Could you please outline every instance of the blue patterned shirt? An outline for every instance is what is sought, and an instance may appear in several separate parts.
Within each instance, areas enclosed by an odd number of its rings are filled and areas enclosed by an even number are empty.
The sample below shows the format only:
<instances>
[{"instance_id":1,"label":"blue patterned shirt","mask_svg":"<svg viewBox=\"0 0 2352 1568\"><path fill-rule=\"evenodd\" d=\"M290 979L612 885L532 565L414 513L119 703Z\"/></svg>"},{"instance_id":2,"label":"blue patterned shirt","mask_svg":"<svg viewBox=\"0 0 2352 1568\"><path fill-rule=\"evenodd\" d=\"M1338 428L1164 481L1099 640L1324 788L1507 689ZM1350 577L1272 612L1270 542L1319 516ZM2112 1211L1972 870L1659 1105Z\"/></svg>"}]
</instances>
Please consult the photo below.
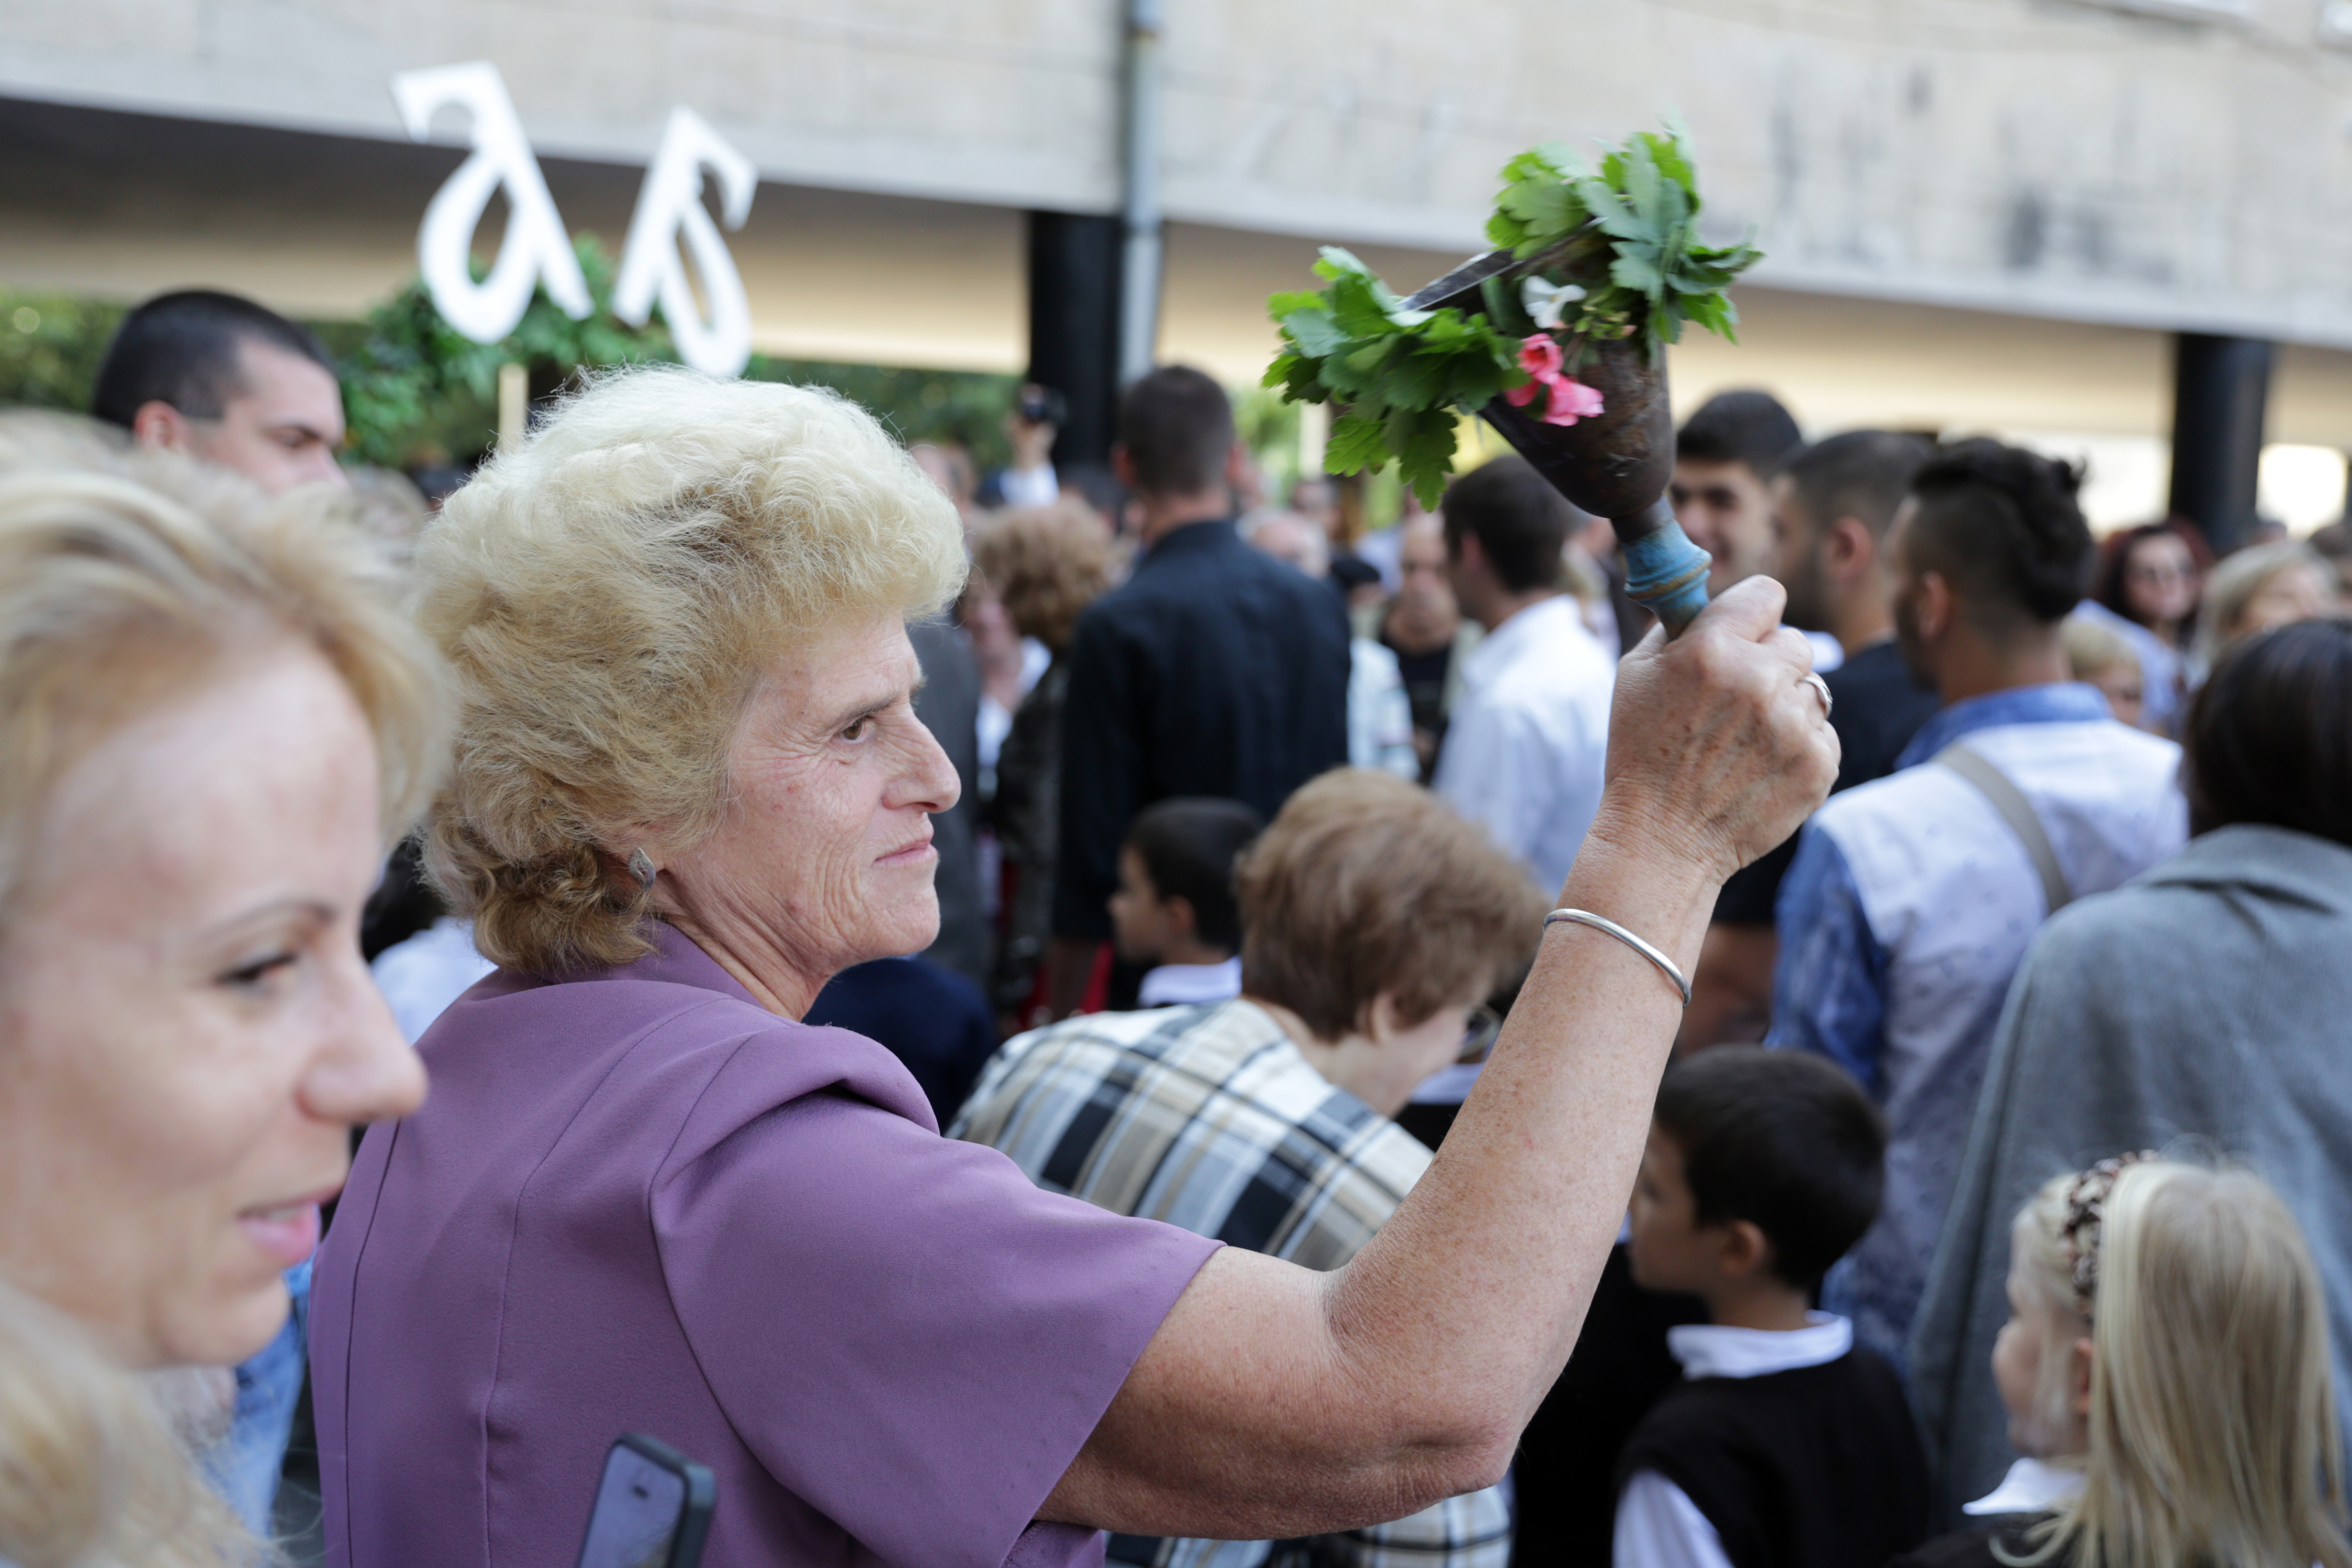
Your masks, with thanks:
<instances>
[{"instance_id":1,"label":"blue patterned shirt","mask_svg":"<svg viewBox=\"0 0 2352 1568\"><path fill-rule=\"evenodd\" d=\"M1825 1285L1823 1306L1854 1320L1858 1341L1900 1365L2011 981L2048 910L2042 882L2020 838L1979 788L1949 768L1921 765L1960 739L2010 778L2036 813L2074 897L2110 889L2178 850L2186 839L2186 806L2177 784L2179 747L2115 721L2095 688L2066 682L2013 689L1957 702L1931 718L1904 751L1892 775L1833 796L1807 826L1776 906L1780 942L1769 1045L1814 1050L1844 1066L1886 1110L1890 1131L1884 1204L1876 1225Z\"/></svg>"}]
</instances>

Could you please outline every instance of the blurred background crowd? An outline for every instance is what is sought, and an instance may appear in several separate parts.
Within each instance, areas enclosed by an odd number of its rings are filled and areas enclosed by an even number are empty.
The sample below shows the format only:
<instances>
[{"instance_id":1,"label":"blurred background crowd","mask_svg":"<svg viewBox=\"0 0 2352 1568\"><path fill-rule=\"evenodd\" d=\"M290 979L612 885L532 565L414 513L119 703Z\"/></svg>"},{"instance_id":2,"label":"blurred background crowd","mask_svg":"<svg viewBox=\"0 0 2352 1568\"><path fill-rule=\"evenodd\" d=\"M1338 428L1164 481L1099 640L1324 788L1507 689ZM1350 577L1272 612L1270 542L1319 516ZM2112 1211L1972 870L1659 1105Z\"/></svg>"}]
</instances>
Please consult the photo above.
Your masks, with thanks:
<instances>
[{"instance_id":1,"label":"blurred background crowd","mask_svg":"<svg viewBox=\"0 0 2352 1568\"><path fill-rule=\"evenodd\" d=\"M1618 540L1469 417L1440 504L1328 460L1328 416L1264 390L1265 292L1303 284L1314 237L1354 242L1407 289L1457 260L1500 154L1550 133L1577 47L1654 60L1637 92L1688 100L1725 232L1753 224L1774 259L1740 290L1751 347L1678 346L1671 506L1722 595L1777 583L1842 752L1826 804L1723 885L1692 964L1654 956L1685 1005L1626 1217L1574 1348L1497 1480L1375 1524L1269 1541L1112 1532L1107 1560L1138 1568L1432 1564L2323 1563L2348 1568L2342 1449L2352 1328L2352 1079L2343 1071L2352 914L2352 324L2341 180L2352 24L2300 0L1753 5L1654 3L1551 20L1497 5L1442 38L1381 8L1324 67L1273 68L1264 17L1139 5L1075 42L1033 18L549 16L550 47L502 55L565 211L614 233L654 97L699 96L756 154L767 195L737 233L758 346L740 380L877 445L952 509L962 553L950 604L908 620L915 716L952 772L925 780L937 938L823 973L793 1014L885 1047L946 1137L1001 1151L1035 1187L1324 1271L1345 1268L1402 1208L1470 1105L1579 858L1616 854L1605 784L1628 752L1680 741L1622 724L1621 681L1663 638L1627 595ZM614 261L590 227L574 243L593 309L576 318L541 290L503 342L473 342L443 320L404 247L457 151L352 104L418 49L331 7L226 1L57 18L0 5L0 344L1 688L47 701L76 672L25 669L79 591L59 508L114 509L157 576L206 615L277 616L329 652L394 766L417 628L478 682L497 573L461 613L431 552L634 385L709 404L666 325L613 317ZM0 1375L0 1565L376 1560L335 1522L393 1514L314 1409L311 1235L292 1226L285 1325L256 1356L200 1358L159 1329L121 1404L39 1447L75 1389ZM0 1206L0 1269L89 1326L72 1235L146 1203L131 1252L169 1253L168 1161L116 1183L108 1150L207 1115L202 1088L116 1116L117 1087L48 1068L0 1079L19 1174ZM401 1036L427 1053L555 946L488 924L509 871L481 816L370 863L357 946ZM521 878L553 905L626 897L632 921L687 874L638 852ZM603 669L703 644L610 647L515 613L509 673L572 658ZM415 1114L421 1089L386 1037L369 1088L311 1117L341 1130ZM0 1355L71 1365L79 1340L0 1296ZM1 805L0 887L54 780L26 761ZM28 1039L59 1005L7 947L0 991ZM1619 131L1658 105L1596 82L1570 129ZM434 59L508 42L434 5ZM91 733L148 678L94 664ZM205 565L175 506L255 546ZM657 68L616 87L621 35L667 39ZM234 768L233 725L161 771ZM320 1298L348 1350L358 1261ZM186 801L142 796L121 823L177 824Z\"/></svg>"}]
</instances>

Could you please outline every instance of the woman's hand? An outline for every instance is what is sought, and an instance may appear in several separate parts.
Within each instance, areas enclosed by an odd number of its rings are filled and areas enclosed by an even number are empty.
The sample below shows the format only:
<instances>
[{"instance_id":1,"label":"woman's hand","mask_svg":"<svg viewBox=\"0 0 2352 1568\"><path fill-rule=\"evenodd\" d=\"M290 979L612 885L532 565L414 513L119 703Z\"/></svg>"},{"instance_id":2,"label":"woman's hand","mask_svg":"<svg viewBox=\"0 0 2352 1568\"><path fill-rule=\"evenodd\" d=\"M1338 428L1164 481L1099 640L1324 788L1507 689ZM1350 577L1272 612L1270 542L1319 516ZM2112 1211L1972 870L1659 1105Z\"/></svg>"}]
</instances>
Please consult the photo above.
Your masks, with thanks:
<instances>
[{"instance_id":1,"label":"woman's hand","mask_svg":"<svg viewBox=\"0 0 2352 1568\"><path fill-rule=\"evenodd\" d=\"M1671 642L1656 628L1621 662L1612 712L1604 795L1591 832L1593 839L1643 855L1679 854L1695 861L1717 883L1787 839L1824 798L1837 769L1841 751L1820 693L1804 678L1811 668L1811 647L1801 634L1779 625L1786 592L1772 579L1753 576L1729 588Z\"/></svg>"}]
</instances>

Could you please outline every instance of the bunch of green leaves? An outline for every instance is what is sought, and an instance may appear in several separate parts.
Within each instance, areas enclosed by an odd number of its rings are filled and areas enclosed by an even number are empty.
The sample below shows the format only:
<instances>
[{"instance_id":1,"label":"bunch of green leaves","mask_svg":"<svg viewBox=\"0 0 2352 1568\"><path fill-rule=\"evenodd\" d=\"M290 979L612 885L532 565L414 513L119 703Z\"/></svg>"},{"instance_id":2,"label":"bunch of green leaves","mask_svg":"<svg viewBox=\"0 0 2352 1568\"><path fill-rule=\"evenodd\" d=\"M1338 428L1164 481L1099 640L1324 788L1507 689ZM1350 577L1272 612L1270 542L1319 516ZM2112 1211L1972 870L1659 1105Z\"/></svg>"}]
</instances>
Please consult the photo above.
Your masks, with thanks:
<instances>
[{"instance_id":1,"label":"bunch of green leaves","mask_svg":"<svg viewBox=\"0 0 2352 1568\"><path fill-rule=\"evenodd\" d=\"M1339 405L1326 447L1326 468L1335 473L1377 471L1393 456L1404 481L1429 508L1437 505L1456 448L1455 410L1475 409L1528 378L1516 364L1516 343L1499 334L1485 317L1454 310L1412 310L1360 260L1343 249L1325 247L1314 270L1329 284L1322 291L1276 293L1268 303L1281 331L1285 347L1263 378L1290 401Z\"/></svg>"},{"instance_id":2,"label":"bunch of green leaves","mask_svg":"<svg viewBox=\"0 0 2352 1568\"><path fill-rule=\"evenodd\" d=\"M123 313L120 307L49 292L21 291L0 286L0 403L87 412L98 367L104 350Z\"/></svg>"},{"instance_id":3,"label":"bunch of green leaves","mask_svg":"<svg viewBox=\"0 0 2352 1568\"><path fill-rule=\"evenodd\" d=\"M1486 229L1490 239L1555 282L1578 284L1587 291L1562 330L1596 339L1643 334L1654 359L1663 344L1679 341L1684 322L1696 322L1736 342L1737 312L1725 291L1738 275L1761 258L1754 245L1707 246L1696 233L1700 204L1694 170L1679 133L1638 133L1622 146L1608 146L1596 172L1562 143L1545 143L1512 160L1502 172L1505 184Z\"/></svg>"},{"instance_id":4,"label":"bunch of green leaves","mask_svg":"<svg viewBox=\"0 0 2352 1568\"><path fill-rule=\"evenodd\" d=\"M676 359L669 333L656 321L633 329L611 313L614 265L594 235L577 237L575 250L594 306L589 317L574 321L540 288L512 333L496 344L475 343L448 324L435 308L421 280L413 281L359 327L324 334L338 352L352 452L362 461L401 468L466 461L484 451L496 437L498 374L502 364L524 364L532 395L544 397L585 367Z\"/></svg>"},{"instance_id":5,"label":"bunch of green leaves","mask_svg":"<svg viewBox=\"0 0 2352 1568\"><path fill-rule=\"evenodd\" d=\"M497 434L497 379L501 364L522 363L533 400L552 396L585 368L677 359L673 340L657 315L643 328L631 328L611 312L614 263L594 235L581 235L574 246L594 307L589 318L574 321L540 289L513 332L497 344L477 344L442 319L421 281L414 281L361 322L317 325L341 365L352 453L361 461L409 469L442 466L467 467L494 445ZM743 372L745 378L831 386L879 416L906 440L952 440L969 447L982 468L1001 467L1010 457L1002 425L1017 395L1020 378L1003 374L788 360L756 354Z\"/></svg>"},{"instance_id":6,"label":"bunch of green leaves","mask_svg":"<svg viewBox=\"0 0 2352 1568\"><path fill-rule=\"evenodd\" d=\"M1013 455L1005 429L1005 417L1016 403L1022 377L995 373L785 359L755 354L742 372L742 379L830 387L870 412L904 443L931 442L963 447L977 470L983 473L1007 467Z\"/></svg>"}]
</instances>

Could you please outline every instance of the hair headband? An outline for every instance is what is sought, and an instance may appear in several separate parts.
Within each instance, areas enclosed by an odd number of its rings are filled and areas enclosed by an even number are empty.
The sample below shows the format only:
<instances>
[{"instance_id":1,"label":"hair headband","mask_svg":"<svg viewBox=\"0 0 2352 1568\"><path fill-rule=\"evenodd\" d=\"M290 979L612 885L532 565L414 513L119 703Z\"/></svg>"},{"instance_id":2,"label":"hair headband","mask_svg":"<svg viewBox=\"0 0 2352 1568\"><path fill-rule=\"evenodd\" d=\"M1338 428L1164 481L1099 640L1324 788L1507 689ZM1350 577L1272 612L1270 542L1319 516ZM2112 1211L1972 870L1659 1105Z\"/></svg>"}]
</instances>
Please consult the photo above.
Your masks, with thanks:
<instances>
[{"instance_id":1,"label":"hair headband","mask_svg":"<svg viewBox=\"0 0 2352 1568\"><path fill-rule=\"evenodd\" d=\"M2085 1321L2091 1319L2098 1278L2098 1254L2105 1207L2122 1172L2130 1165L2161 1157L2154 1151L2139 1151L2098 1162L2074 1178L2066 1194L2066 1216L2060 1235L2069 1265L2076 1308Z\"/></svg>"}]
</instances>

